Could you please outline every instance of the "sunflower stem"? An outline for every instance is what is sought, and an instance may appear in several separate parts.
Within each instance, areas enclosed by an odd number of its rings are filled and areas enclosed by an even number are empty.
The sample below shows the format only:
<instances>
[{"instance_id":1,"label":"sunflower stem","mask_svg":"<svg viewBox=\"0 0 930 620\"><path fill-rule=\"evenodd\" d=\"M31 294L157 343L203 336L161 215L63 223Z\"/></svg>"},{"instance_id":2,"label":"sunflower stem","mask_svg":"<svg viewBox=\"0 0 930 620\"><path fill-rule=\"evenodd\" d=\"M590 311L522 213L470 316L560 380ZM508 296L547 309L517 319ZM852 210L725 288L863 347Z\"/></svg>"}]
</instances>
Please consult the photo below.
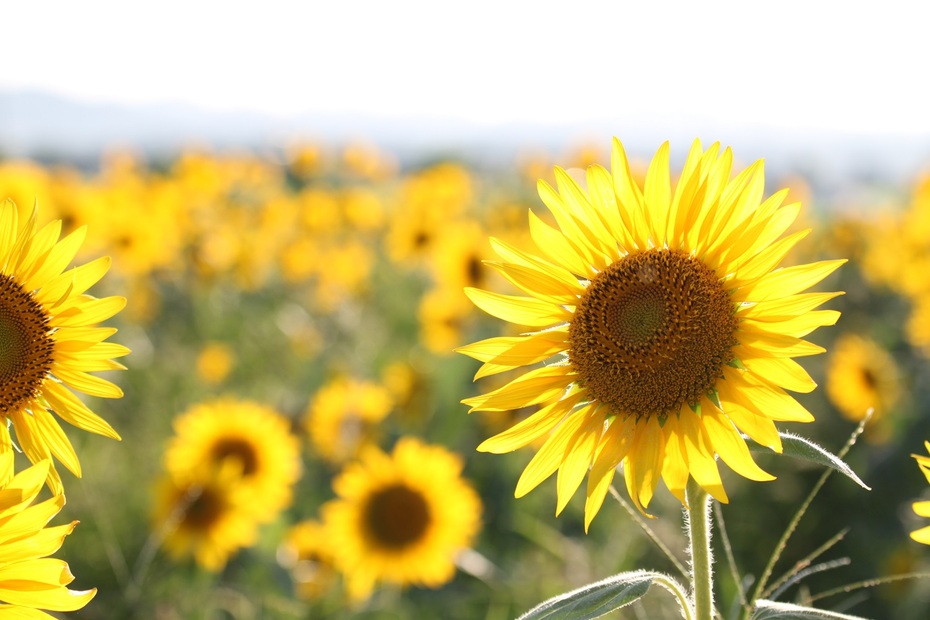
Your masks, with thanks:
<instances>
[{"instance_id":1,"label":"sunflower stem","mask_svg":"<svg viewBox=\"0 0 930 620\"><path fill-rule=\"evenodd\" d=\"M712 556L710 544L711 536L711 505L710 498L706 491L691 478L686 488L687 510L685 519L689 537L691 565L691 580L695 620L710 620L714 617L713 604L713 587Z\"/></svg>"}]
</instances>

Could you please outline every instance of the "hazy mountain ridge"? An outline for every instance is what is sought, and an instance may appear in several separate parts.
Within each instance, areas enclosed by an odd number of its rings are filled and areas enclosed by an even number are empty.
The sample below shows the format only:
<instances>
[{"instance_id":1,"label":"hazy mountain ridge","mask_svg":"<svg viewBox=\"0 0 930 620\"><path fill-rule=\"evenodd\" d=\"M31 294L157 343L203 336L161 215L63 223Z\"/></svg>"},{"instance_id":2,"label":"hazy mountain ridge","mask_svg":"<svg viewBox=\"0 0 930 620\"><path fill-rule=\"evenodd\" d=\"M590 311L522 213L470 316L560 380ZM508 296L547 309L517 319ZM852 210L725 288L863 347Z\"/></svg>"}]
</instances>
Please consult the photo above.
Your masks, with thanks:
<instances>
[{"instance_id":1,"label":"hazy mountain ridge","mask_svg":"<svg viewBox=\"0 0 930 620\"><path fill-rule=\"evenodd\" d=\"M670 139L680 159L695 135L732 145L742 163L765 157L769 173L784 174L800 170L829 186L854 180L901 182L930 166L930 135L876 135L810 131L799 128L747 127L722 126L718 123L675 119L671 124L590 119L553 125L529 123L479 124L443 117L398 119L345 113L309 114L280 118L255 112L219 112L181 103L130 105L80 102L44 92L0 90L0 156L30 157L58 161L95 161L106 148L131 147L155 156L169 157L192 145L206 145L218 149L237 147L257 149L280 149L301 137L336 144L363 138L395 153L404 161L427 158L430 154L454 154L473 160L511 159L528 148L545 149L557 154L594 137L619 136L633 153L648 157L662 140Z\"/></svg>"}]
</instances>

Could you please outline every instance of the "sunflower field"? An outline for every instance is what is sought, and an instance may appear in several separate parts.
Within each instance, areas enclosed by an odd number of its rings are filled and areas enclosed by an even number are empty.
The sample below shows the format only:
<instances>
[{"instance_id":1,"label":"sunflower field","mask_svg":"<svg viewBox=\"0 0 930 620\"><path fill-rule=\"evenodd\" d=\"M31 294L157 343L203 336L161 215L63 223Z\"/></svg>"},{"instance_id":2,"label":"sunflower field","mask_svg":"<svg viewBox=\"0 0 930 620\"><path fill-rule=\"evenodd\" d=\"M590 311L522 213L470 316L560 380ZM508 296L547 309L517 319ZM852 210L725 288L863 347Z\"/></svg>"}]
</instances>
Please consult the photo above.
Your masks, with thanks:
<instances>
[{"instance_id":1,"label":"sunflower field","mask_svg":"<svg viewBox=\"0 0 930 620\"><path fill-rule=\"evenodd\" d=\"M692 561L681 515L708 497L714 577L713 618L925 618L930 610L930 316L930 175L899 184L851 179L849 190L828 192L803 169L773 174L718 145L678 144L629 154L610 139L566 153L533 153L505 163L451 157L404 161L373 144L301 144L277 151L191 149L165 161L127 151L111 152L92 165L0 159L0 397L6 423L0 445L0 618L150 619L510 619L575 588L645 568L687 582ZM652 587L607 618L684 618L666 587ZM790 606L823 609L822 615L789 615ZM598 617L563 610L539 618Z\"/></svg>"}]
</instances>

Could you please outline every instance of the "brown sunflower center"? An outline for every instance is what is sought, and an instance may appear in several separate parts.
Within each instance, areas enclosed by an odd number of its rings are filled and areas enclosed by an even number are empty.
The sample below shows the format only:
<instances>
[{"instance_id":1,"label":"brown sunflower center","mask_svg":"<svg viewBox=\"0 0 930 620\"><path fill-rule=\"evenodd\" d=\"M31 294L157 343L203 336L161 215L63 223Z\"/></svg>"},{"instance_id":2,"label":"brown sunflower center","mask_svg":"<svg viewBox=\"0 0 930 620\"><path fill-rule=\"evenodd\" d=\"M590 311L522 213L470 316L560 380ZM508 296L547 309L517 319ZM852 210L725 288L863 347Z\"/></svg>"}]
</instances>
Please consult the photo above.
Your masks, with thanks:
<instances>
[{"instance_id":1,"label":"brown sunflower center","mask_svg":"<svg viewBox=\"0 0 930 620\"><path fill-rule=\"evenodd\" d=\"M211 454L213 462L220 463L227 459L232 459L240 463L242 469L241 474L245 477L252 476L258 469L258 463L259 459L254 446L251 442L240 438L224 438L216 442L212 449Z\"/></svg>"},{"instance_id":2,"label":"brown sunflower center","mask_svg":"<svg viewBox=\"0 0 930 620\"><path fill-rule=\"evenodd\" d=\"M8 414L22 407L30 399L38 395L45 379L51 370L55 343L50 334L49 317L42 305L27 291L9 275L0 274L0 415Z\"/></svg>"},{"instance_id":3,"label":"brown sunflower center","mask_svg":"<svg viewBox=\"0 0 930 620\"><path fill-rule=\"evenodd\" d=\"M186 529L196 531L204 531L210 529L220 518L226 508L226 501L222 493L218 490L207 486L199 490L186 506L182 518L181 526Z\"/></svg>"},{"instance_id":4,"label":"brown sunflower center","mask_svg":"<svg viewBox=\"0 0 930 620\"><path fill-rule=\"evenodd\" d=\"M731 349L737 343L735 333L738 322L730 296L713 271L698 259L678 250L654 249L620 258L594 277L581 297L569 328L571 364L594 399L611 407L614 412L641 416L663 416L676 412L685 404L693 404L711 390L721 375L722 367L733 359Z\"/></svg>"},{"instance_id":5,"label":"brown sunflower center","mask_svg":"<svg viewBox=\"0 0 930 620\"><path fill-rule=\"evenodd\" d=\"M396 484L380 490L370 497L364 511L365 523L369 533L379 545L392 549L401 549L420 540L426 532L431 520L430 510L426 500L421 493L402 484Z\"/></svg>"}]
</instances>

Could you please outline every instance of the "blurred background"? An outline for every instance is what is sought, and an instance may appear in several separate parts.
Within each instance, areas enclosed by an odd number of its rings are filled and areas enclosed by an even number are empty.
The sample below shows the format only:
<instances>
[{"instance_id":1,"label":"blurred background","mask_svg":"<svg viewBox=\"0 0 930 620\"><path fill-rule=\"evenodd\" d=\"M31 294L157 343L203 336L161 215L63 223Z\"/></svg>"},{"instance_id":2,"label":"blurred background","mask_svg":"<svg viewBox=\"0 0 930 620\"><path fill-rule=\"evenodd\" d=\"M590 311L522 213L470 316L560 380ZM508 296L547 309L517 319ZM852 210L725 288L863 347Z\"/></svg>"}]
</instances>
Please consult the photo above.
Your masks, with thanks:
<instances>
[{"instance_id":1,"label":"blurred background","mask_svg":"<svg viewBox=\"0 0 930 620\"><path fill-rule=\"evenodd\" d=\"M868 406L877 414L847 458L872 492L836 476L820 492L777 567L784 571L846 527L849 532L821 559L850 561L786 589L781 599L795 600L848 583L929 568L930 550L907 537L923 524L910 507L929 486L911 457L930 439L930 266L930 107L925 83L927 10L902 1L864 9L841 3L534 2L445 4L418 2L265 2L258 6L168 1L146 6L92 0L4 6L0 82L0 196L27 208L37 201L41 218L89 228L80 261L110 254L114 267L93 293L126 295L128 308L107 324L120 328L113 340L131 347L124 372L106 374L126 391L120 400L86 399L124 437L121 443L67 429L85 468L83 480L63 473L68 503L58 521L82 521L57 556L68 560L78 589L98 587L97 598L73 618L509 618L558 593L633 567L674 571L622 506L609 500L585 536L580 496L556 519L554 480L516 501L512 491L533 450L498 456L475 452L478 443L513 423L514 417L469 414L459 400L494 387L494 377L472 383L478 364L451 349L508 329L473 308L461 292L463 285L513 292L479 263L490 256L488 235L527 245L527 210L543 215L535 181L552 178L552 168L609 165L610 137L620 137L641 172L662 141L671 140L673 172L695 138L732 146L738 167L765 158L767 195L786 186L805 206L798 226L814 228L789 262L845 257L851 261L820 288L847 292L830 306L844 311L839 323L812 336L829 353L801 361L821 387L801 399L818 421L791 429L838 451ZM386 452L408 436L455 454L484 508L454 576L432 588L379 585L365 601L347 602L345 581L322 542L295 526L321 520L321 507L338 497L331 484L369 447ZM263 405L284 419L298 447L301 474L286 505L225 539L224 562L210 569L184 553L172 555L172 519L158 498L179 416L220 397ZM740 574L759 574L778 536L821 472L787 459L757 456L778 481L753 484L724 472L731 503L722 510ZM912 579L817 601L816 605L872 618L925 618L930 607L930 584ZM664 492L657 497L651 526L680 557L683 545L677 502ZM615 617L672 617L663 594L651 592L642 604ZM721 548L717 577L724 603L737 597Z\"/></svg>"}]
</instances>

